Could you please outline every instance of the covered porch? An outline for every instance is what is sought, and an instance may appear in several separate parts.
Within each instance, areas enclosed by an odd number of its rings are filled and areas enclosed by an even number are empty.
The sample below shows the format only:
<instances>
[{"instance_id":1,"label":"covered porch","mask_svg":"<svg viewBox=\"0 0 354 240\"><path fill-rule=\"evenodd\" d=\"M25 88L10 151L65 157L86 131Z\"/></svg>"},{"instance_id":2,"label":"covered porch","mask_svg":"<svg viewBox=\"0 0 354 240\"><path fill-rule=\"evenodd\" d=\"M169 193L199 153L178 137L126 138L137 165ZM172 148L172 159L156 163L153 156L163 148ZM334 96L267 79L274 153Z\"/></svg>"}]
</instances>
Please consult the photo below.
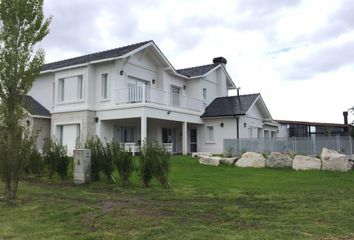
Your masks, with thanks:
<instances>
[{"instance_id":1,"label":"covered porch","mask_svg":"<svg viewBox=\"0 0 354 240\"><path fill-rule=\"evenodd\" d=\"M103 140L109 142L113 141L118 142L130 149L133 152L137 152L141 143L144 141L157 141L157 142L165 145L167 151L169 151L174 154L179 153L185 154L197 151L197 128L198 124L190 123L183 121L176 121L145 117L134 117L136 118L113 119L100 121L99 133L98 136Z\"/></svg>"}]
</instances>

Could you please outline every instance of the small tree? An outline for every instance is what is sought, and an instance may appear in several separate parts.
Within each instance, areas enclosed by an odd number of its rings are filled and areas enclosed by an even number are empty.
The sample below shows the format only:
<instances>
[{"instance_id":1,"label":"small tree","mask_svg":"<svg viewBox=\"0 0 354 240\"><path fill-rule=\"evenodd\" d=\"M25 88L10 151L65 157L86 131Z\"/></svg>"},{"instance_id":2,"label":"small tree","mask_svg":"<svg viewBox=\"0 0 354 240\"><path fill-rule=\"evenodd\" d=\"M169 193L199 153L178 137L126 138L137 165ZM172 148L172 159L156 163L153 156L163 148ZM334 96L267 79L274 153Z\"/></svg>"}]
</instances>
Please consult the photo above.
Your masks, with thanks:
<instances>
[{"instance_id":1,"label":"small tree","mask_svg":"<svg viewBox=\"0 0 354 240\"><path fill-rule=\"evenodd\" d=\"M43 12L43 0L0 0L0 97L2 105L0 115L1 115L0 168L0 175L5 184L5 196L7 200L16 198L16 193L19 180L24 167L24 161L28 156L21 152L28 144L31 137L26 133L21 123L24 116L23 104L25 95L29 92L35 79L39 75L44 59L44 50L37 50L34 54L34 47L39 42L48 34L48 28L50 23L50 19L45 19Z\"/></svg>"}]
</instances>

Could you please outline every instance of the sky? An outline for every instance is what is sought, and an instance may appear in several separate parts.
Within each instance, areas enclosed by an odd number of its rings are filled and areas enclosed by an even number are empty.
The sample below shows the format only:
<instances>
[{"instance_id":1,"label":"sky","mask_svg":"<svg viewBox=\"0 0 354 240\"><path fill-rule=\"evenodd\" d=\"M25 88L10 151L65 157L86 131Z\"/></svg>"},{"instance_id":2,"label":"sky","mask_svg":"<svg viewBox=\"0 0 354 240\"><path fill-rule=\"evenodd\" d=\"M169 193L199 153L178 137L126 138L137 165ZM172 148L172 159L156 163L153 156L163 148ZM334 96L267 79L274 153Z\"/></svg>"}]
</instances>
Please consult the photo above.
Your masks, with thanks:
<instances>
[{"instance_id":1,"label":"sky","mask_svg":"<svg viewBox=\"0 0 354 240\"><path fill-rule=\"evenodd\" d=\"M343 123L343 112L354 106L354 0L225 0L221 1L209 0L96 0L46 0L44 6L46 16L53 16L49 34L41 44L46 53L46 63L149 40L154 41L176 69L211 64L214 57L224 56L227 60L226 68L241 94L260 93L274 119ZM354 114L350 114L349 120L354 121Z\"/></svg>"}]
</instances>

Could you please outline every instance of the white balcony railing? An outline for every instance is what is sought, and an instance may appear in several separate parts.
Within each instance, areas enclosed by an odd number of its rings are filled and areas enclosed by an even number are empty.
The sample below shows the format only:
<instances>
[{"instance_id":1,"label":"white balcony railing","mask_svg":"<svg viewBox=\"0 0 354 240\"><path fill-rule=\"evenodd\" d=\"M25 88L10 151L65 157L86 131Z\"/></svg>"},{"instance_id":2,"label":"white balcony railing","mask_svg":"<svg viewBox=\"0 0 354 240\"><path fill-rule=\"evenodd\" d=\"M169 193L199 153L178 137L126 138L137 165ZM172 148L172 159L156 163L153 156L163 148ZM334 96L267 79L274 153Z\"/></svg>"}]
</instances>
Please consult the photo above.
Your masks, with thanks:
<instances>
[{"instance_id":1,"label":"white balcony railing","mask_svg":"<svg viewBox=\"0 0 354 240\"><path fill-rule=\"evenodd\" d=\"M172 93L170 92L155 88L152 88L148 86L137 86L133 87L118 89L116 91L116 104L142 103L146 103L145 102L157 104L161 105L172 106L185 109L196 111L202 111L203 107L203 101L195 98L189 97L185 95Z\"/></svg>"}]
</instances>

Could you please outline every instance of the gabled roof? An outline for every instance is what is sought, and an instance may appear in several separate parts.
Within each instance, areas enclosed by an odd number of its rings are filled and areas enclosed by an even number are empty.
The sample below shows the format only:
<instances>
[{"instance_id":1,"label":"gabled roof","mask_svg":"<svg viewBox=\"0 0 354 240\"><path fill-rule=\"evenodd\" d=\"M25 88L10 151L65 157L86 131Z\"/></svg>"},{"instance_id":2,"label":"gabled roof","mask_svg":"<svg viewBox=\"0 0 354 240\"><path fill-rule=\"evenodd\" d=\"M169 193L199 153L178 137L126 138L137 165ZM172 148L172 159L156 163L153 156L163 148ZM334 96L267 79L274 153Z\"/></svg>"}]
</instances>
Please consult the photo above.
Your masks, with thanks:
<instances>
[{"instance_id":1,"label":"gabled roof","mask_svg":"<svg viewBox=\"0 0 354 240\"><path fill-rule=\"evenodd\" d=\"M203 75L207 73L219 65L221 63L216 63L218 64L211 64L207 65L199 66L188 68L176 70L178 74L184 75L188 77L202 76Z\"/></svg>"},{"instance_id":2,"label":"gabled roof","mask_svg":"<svg viewBox=\"0 0 354 240\"><path fill-rule=\"evenodd\" d=\"M221 97L214 99L214 101L210 104L208 106L202 116L201 115L202 118L207 117L231 116L240 115L245 115L254 104L256 100L260 97L260 96L259 92L255 94L241 95L237 96Z\"/></svg>"},{"instance_id":3,"label":"gabled roof","mask_svg":"<svg viewBox=\"0 0 354 240\"><path fill-rule=\"evenodd\" d=\"M24 108L32 115L38 116L49 117L51 116L50 112L43 106L40 103L30 96L26 95L24 101Z\"/></svg>"},{"instance_id":4,"label":"gabled roof","mask_svg":"<svg viewBox=\"0 0 354 240\"><path fill-rule=\"evenodd\" d=\"M122 47L104 51L90 54L77 57L64 60L46 64L43 65L42 70L43 71L52 70L70 66L82 64L87 63L94 61L113 58L122 56L134 50L147 44L152 42L152 40L148 41L147 41L130 45Z\"/></svg>"}]
</instances>

